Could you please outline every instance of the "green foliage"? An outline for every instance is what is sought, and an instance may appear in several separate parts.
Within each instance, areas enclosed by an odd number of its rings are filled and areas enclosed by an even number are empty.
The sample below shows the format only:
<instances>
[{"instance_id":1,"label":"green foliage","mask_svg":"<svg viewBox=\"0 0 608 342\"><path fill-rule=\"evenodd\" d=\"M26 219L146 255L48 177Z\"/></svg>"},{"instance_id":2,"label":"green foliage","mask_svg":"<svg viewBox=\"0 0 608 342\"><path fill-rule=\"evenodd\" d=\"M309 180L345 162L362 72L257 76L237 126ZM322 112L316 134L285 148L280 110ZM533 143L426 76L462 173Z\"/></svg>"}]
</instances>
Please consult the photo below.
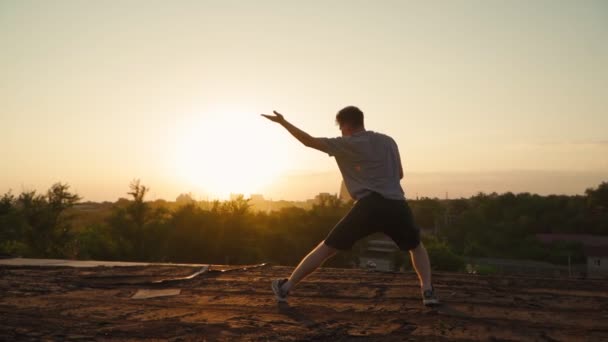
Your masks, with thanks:
<instances>
[{"instance_id":1,"label":"green foliage","mask_svg":"<svg viewBox=\"0 0 608 342\"><path fill-rule=\"evenodd\" d=\"M9 247L8 249L9 242L19 240L22 238L22 234L24 221L16 207L16 197L9 191L0 198L0 240L5 247L1 247L0 251L4 251L5 253L9 253ZM11 251L15 249L10 248Z\"/></svg>"},{"instance_id":2,"label":"green foliage","mask_svg":"<svg viewBox=\"0 0 608 342\"><path fill-rule=\"evenodd\" d=\"M586 201L587 215L582 218L594 231L594 233L605 234L608 232L608 182L603 182L595 189L586 189Z\"/></svg>"},{"instance_id":3,"label":"green foliage","mask_svg":"<svg viewBox=\"0 0 608 342\"><path fill-rule=\"evenodd\" d=\"M70 255L73 237L70 224L70 218L64 212L70 208L81 198L77 195L70 193L68 184L56 183L48 190L46 195L40 195L33 191L22 192L17 198L9 192L0 199L0 236L3 242L0 246L0 252L31 257L62 257Z\"/></svg>"},{"instance_id":4,"label":"green foliage","mask_svg":"<svg viewBox=\"0 0 608 342\"><path fill-rule=\"evenodd\" d=\"M411 259L409 255L409 253L405 253L402 251L398 250L398 251L393 252L391 256L394 267L394 271L398 271L402 269L407 270L411 270L412 268Z\"/></svg>"},{"instance_id":5,"label":"green foliage","mask_svg":"<svg viewBox=\"0 0 608 342\"><path fill-rule=\"evenodd\" d=\"M596 189L590 188L586 190L587 199L587 203L590 208L603 211L608 209L608 182L602 182Z\"/></svg>"},{"instance_id":6,"label":"green foliage","mask_svg":"<svg viewBox=\"0 0 608 342\"><path fill-rule=\"evenodd\" d=\"M2 240L0 243L0 254L3 254L13 256L22 256L30 254L29 251L29 247L23 242L15 240Z\"/></svg>"},{"instance_id":7,"label":"green foliage","mask_svg":"<svg viewBox=\"0 0 608 342\"><path fill-rule=\"evenodd\" d=\"M436 226L440 217L444 210L440 201L436 199L423 198L415 202L417 203L415 206L411 206L413 214L416 219L417 224L421 227L428 228Z\"/></svg>"},{"instance_id":8,"label":"green foliage","mask_svg":"<svg viewBox=\"0 0 608 342\"><path fill-rule=\"evenodd\" d=\"M492 257L530 259L559 263L567 262L568 255L579 262L584 262L582 248L578 246L544 245L537 240L535 235L541 233L591 234L608 235L608 210L604 210L606 206L606 194L608 190L608 183L603 182L597 189L588 189L585 196L542 196L525 193L485 194L481 193L470 198L443 202L444 212L450 213L450 224L440 227L439 235L444 238L455 253L472 257ZM414 208L418 203L411 203Z\"/></svg>"},{"instance_id":9,"label":"green foliage","mask_svg":"<svg viewBox=\"0 0 608 342\"><path fill-rule=\"evenodd\" d=\"M95 225L84 228L77 236L78 257L82 259L103 260L120 260L118 257L118 247L115 239L112 238L110 229L107 226L100 224Z\"/></svg>"},{"instance_id":10,"label":"green foliage","mask_svg":"<svg viewBox=\"0 0 608 342\"><path fill-rule=\"evenodd\" d=\"M476 267L476 274L481 275L493 275L497 273L497 269L495 267L488 265L480 265Z\"/></svg>"},{"instance_id":11,"label":"green foliage","mask_svg":"<svg viewBox=\"0 0 608 342\"><path fill-rule=\"evenodd\" d=\"M268 262L285 265L294 265L323 239L337 222L350 210L353 202L345 203L330 195L318 196L318 202L310 209L290 207L270 212L254 212L249 201L241 197L233 200L205 205L185 195L175 205L164 201L146 202L148 188L135 179L130 185L129 199L121 199L108 207L106 216L91 213L88 220L75 220L70 209L81 198L69 191L69 185L56 183L44 195L28 190L16 196L9 192L0 197L0 253L30 257L55 257L112 260L157 261L195 263L247 263ZM591 233L608 235L608 214L606 198L608 183L602 183L597 189L587 189L585 196L541 196L529 194L478 194L468 199L442 200L425 198L409 202L417 222L421 227L438 232L438 236L425 236L424 241L434 269L456 271L464 269L463 257L498 257L542 260L560 264L585 262L582 246L569 243L541 244L534 235L538 233ZM325 265L336 267L351 267L365 247L364 241L347 253L340 253ZM411 268L409 257L402 253L391 255L397 268ZM73 222L84 222L75 227Z\"/></svg>"},{"instance_id":12,"label":"green foliage","mask_svg":"<svg viewBox=\"0 0 608 342\"><path fill-rule=\"evenodd\" d=\"M429 255L432 268L436 270L453 271L460 271L464 269L464 261L462 257L453 252L445 241L441 241L431 236L424 239L423 243Z\"/></svg>"},{"instance_id":13,"label":"green foliage","mask_svg":"<svg viewBox=\"0 0 608 342\"><path fill-rule=\"evenodd\" d=\"M131 191L127 193L132 196L132 200L116 206L114 212L107 221L110 235L114 240L113 246L117 257L123 260L152 261L164 261L163 245L166 241L166 237L169 228L166 223L169 215L168 211L162 207L154 209L145 200L145 195L150 189L140 184L140 180L133 180L130 185Z\"/></svg>"}]
</instances>

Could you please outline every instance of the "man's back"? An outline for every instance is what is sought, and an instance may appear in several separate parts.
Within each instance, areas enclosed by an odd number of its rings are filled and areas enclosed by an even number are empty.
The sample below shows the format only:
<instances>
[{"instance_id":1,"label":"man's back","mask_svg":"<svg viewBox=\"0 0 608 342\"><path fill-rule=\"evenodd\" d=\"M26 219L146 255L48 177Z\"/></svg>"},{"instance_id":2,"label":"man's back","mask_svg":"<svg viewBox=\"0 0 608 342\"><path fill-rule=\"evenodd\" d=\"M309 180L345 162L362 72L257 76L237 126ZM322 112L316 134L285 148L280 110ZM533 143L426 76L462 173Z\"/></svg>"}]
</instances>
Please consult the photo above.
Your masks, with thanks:
<instances>
[{"instance_id":1,"label":"man's back","mask_svg":"<svg viewBox=\"0 0 608 342\"><path fill-rule=\"evenodd\" d=\"M387 199L404 199L404 194L400 184L401 172L401 163L398 148L394 140L387 135L370 131L360 131L350 136L335 138L321 138L328 146L327 154L335 157L349 192L354 199L359 199L375 191Z\"/></svg>"}]
</instances>

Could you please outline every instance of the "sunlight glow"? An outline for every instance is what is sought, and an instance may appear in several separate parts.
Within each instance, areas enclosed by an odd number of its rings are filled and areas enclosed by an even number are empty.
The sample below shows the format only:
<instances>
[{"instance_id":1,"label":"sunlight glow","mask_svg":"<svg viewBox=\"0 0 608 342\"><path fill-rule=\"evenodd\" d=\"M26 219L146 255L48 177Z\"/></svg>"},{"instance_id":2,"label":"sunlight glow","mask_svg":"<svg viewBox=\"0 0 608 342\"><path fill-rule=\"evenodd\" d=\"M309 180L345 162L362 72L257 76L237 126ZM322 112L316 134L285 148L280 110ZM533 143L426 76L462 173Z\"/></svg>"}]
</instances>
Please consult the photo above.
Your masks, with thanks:
<instances>
[{"instance_id":1,"label":"sunlight glow","mask_svg":"<svg viewBox=\"0 0 608 342\"><path fill-rule=\"evenodd\" d=\"M256 113L250 113L235 108L215 110L211 116L196 115L178 124L172 165L181 182L191 186L193 191L215 199L227 199L232 192L247 195L260 192L286 169L286 159L282 158L281 147L268 132L278 131L278 127L273 127Z\"/></svg>"}]
</instances>

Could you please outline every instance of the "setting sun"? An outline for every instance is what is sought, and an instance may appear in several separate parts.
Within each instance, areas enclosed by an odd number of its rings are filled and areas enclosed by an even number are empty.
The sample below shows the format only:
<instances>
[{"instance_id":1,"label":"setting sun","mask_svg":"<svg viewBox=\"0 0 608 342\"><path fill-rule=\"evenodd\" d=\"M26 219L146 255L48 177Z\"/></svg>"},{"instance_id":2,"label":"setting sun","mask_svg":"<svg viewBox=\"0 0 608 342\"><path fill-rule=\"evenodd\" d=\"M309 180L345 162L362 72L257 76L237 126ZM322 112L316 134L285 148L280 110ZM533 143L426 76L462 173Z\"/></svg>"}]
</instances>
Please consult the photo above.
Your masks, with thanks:
<instances>
[{"instance_id":1,"label":"setting sun","mask_svg":"<svg viewBox=\"0 0 608 342\"><path fill-rule=\"evenodd\" d=\"M191 186L193 190L214 198L225 199L232 193L249 194L259 192L286 169L286 162L284 144L276 140L276 134L272 134L272 127L255 113L247 113L242 110L217 110L211 119L194 116L178 124L171 164L176 174L185 185Z\"/></svg>"}]
</instances>

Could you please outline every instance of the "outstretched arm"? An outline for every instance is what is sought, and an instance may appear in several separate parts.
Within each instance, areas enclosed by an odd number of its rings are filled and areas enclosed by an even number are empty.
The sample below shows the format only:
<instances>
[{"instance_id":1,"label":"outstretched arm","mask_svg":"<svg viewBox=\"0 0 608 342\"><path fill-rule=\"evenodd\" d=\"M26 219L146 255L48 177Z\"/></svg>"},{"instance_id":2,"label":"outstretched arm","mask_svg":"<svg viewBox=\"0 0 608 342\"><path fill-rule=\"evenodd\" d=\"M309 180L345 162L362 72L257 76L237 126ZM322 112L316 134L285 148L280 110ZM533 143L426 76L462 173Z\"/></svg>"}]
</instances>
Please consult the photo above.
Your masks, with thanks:
<instances>
[{"instance_id":1,"label":"outstretched arm","mask_svg":"<svg viewBox=\"0 0 608 342\"><path fill-rule=\"evenodd\" d=\"M288 132L303 144L308 147L316 149L325 152L327 151L327 145L322 141L309 135L309 134L303 131L287 121L283 116L283 115L273 110L274 115L264 114L260 114L264 117L283 126Z\"/></svg>"}]
</instances>

